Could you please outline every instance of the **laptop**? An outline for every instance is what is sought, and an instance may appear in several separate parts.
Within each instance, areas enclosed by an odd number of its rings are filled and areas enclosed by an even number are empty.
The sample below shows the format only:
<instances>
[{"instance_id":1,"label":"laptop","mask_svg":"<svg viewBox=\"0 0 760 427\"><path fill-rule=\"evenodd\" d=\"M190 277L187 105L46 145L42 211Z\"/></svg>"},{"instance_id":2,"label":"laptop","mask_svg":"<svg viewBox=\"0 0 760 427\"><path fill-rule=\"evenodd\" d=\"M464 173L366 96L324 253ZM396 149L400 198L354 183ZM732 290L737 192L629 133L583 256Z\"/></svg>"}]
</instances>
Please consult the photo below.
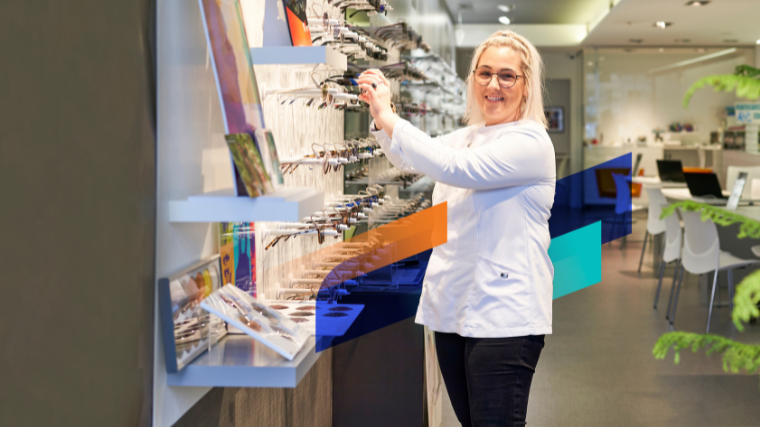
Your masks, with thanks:
<instances>
[{"instance_id":1,"label":"laptop","mask_svg":"<svg viewBox=\"0 0 760 427\"><path fill-rule=\"evenodd\" d=\"M697 201L721 205L726 204L728 198L722 194L722 190L717 177L714 173L691 173L687 172L683 174L690 193Z\"/></svg>"},{"instance_id":2,"label":"laptop","mask_svg":"<svg viewBox=\"0 0 760 427\"><path fill-rule=\"evenodd\" d=\"M680 160L657 160L658 173L660 177L661 182L672 182L681 183L685 182L684 175L682 171L682 164Z\"/></svg>"},{"instance_id":3,"label":"laptop","mask_svg":"<svg viewBox=\"0 0 760 427\"><path fill-rule=\"evenodd\" d=\"M632 176L638 176L639 174L639 168L643 155L642 153L638 153L636 157L636 160L633 168L633 172Z\"/></svg>"}]
</instances>

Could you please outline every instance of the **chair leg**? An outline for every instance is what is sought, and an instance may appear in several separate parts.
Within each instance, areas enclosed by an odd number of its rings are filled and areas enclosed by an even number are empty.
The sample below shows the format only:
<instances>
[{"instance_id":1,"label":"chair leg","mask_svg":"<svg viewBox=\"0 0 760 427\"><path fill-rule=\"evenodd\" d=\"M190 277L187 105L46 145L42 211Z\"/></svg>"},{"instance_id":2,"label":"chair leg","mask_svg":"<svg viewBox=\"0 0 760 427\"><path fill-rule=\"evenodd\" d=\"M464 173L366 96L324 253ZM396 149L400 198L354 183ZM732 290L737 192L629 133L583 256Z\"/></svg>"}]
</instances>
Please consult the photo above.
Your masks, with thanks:
<instances>
[{"instance_id":1,"label":"chair leg","mask_svg":"<svg viewBox=\"0 0 760 427\"><path fill-rule=\"evenodd\" d=\"M620 245L618 249L623 250L627 243L627 236L626 231L627 219L625 215L623 213L623 217L620 223L621 233L622 235Z\"/></svg>"},{"instance_id":2,"label":"chair leg","mask_svg":"<svg viewBox=\"0 0 760 427\"><path fill-rule=\"evenodd\" d=\"M654 309L658 308L657 307L659 297L661 289L661 287L664 275L665 265L666 264L664 260L663 259L660 266L659 279L655 297L654 302Z\"/></svg>"},{"instance_id":3,"label":"chair leg","mask_svg":"<svg viewBox=\"0 0 760 427\"><path fill-rule=\"evenodd\" d=\"M671 311L674 294L681 265L681 261L680 258L677 262L669 296L668 306L666 312L666 319L668 319Z\"/></svg>"},{"instance_id":4,"label":"chair leg","mask_svg":"<svg viewBox=\"0 0 760 427\"><path fill-rule=\"evenodd\" d=\"M712 287L711 298L709 308L707 325L706 329L706 333L709 333L711 318L717 285L718 273L718 269L716 268Z\"/></svg>"},{"instance_id":5,"label":"chair leg","mask_svg":"<svg viewBox=\"0 0 760 427\"><path fill-rule=\"evenodd\" d=\"M608 241L608 245L611 245L612 241L612 238L614 234L614 230L616 223L617 217L614 217L611 223L610 228L609 236Z\"/></svg>"},{"instance_id":6,"label":"chair leg","mask_svg":"<svg viewBox=\"0 0 760 427\"><path fill-rule=\"evenodd\" d=\"M642 272L641 271L642 264L647 242L648 237L650 236L647 229L646 233L645 231L645 236L642 248L642 252L640 258L640 262L638 268L638 273Z\"/></svg>"},{"instance_id":7,"label":"chair leg","mask_svg":"<svg viewBox=\"0 0 760 427\"><path fill-rule=\"evenodd\" d=\"M682 267L680 270L680 275L677 287L676 288L675 298L673 304L673 308L672 312L670 316L670 324L673 325L675 318L680 291L683 281L683 277L685 273L685 269Z\"/></svg>"}]
</instances>

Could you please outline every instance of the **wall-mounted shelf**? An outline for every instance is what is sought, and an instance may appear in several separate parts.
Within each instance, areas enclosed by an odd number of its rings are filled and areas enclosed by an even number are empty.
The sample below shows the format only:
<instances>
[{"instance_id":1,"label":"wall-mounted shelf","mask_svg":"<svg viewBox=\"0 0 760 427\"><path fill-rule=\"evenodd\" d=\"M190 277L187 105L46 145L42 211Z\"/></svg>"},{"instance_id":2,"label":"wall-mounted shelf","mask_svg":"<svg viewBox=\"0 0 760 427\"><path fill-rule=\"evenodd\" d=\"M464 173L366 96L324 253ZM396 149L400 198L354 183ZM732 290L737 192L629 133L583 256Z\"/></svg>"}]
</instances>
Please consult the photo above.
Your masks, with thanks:
<instances>
[{"instance_id":1,"label":"wall-mounted shelf","mask_svg":"<svg viewBox=\"0 0 760 427\"><path fill-rule=\"evenodd\" d=\"M315 64L325 64L337 69L347 71L347 56L325 46L304 46L302 47L266 47L250 48L253 65L284 65Z\"/></svg>"},{"instance_id":2,"label":"wall-mounted shelf","mask_svg":"<svg viewBox=\"0 0 760 427\"><path fill-rule=\"evenodd\" d=\"M324 208L324 193L313 188L289 187L283 187L278 189L272 194L255 198L235 196L233 189L226 189L189 197L187 200L169 201L169 222L189 222L193 223L212 222L296 221Z\"/></svg>"},{"instance_id":3,"label":"wall-mounted shelf","mask_svg":"<svg viewBox=\"0 0 760 427\"><path fill-rule=\"evenodd\" d=\"M171 386L192 387L278 387L295 388L321 355L316 352L316 338L311 336L293 361L288 361L280 355L246 335L228 335L207 352L177 373L167 375L167 384Z\"/></svg>"}]
</instances>

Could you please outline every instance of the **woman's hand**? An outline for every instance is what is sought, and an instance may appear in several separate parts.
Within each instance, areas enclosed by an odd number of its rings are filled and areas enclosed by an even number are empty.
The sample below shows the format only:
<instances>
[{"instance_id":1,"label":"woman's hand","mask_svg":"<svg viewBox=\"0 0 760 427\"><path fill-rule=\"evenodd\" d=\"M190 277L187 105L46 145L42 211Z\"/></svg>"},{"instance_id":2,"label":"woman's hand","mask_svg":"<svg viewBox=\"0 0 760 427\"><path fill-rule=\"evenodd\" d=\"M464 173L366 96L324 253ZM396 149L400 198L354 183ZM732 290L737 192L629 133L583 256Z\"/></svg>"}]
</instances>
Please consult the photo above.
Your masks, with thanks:
<instances>
[{"instance_id":1,"label":"woman's hand","mask_svg":"<svg viewBox=\"0 0 760 427\"><path fill-rule=\"evenodd\" d=\"M393 111L391 107L391 98L390 83L385 77L381 71L377 69L371 69L362 73L357 80L359 87L364 91L358 98L370 105L370 112L375 121L375 124L378 129L385 129L390 138L392 135L392 130L399 118Z\"/></svg>"}]
</instances>

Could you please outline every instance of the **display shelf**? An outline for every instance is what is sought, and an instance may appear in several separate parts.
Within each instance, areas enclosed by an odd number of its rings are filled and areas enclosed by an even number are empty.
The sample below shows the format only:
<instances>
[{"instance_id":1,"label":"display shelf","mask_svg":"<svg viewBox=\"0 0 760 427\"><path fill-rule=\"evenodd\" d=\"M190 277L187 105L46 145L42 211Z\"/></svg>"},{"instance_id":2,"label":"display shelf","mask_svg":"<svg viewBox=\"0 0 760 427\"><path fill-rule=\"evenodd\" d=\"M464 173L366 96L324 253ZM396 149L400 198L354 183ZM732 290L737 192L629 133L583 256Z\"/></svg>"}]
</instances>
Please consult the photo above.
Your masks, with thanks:
<instances>
[{"instance_id":1,"label":"display shelf","mask_svg":"<svg viewBox=\"0 0 760 427\"><path fill-rule=\"evenodd\" d=\"M254 198L235 196L234 189L226 189L189 197L187 200L169 201L169 222L243 222L266 221L297 221L312 214L324 208L324 193L313 188L291 187L281 187L271 194Z\"/></svg>"},{"instance_id":2,"label":"display shelf","mask_svg":"<svg viewBox=\"0 0 760 427\"><path fill-rule=\"evenodd\" d=\"M259 47L250 49L251 53L252 61L254 65L287 65L310 64L325 64L337 69L347 71L347 56L325 46L303 46L301 47Z\"/></svg>"},{"instance_id":3,"label":"display shelf","mask_svg":"<svg viewBox=\"0 0 760 427\"><path fill-rule=\"evenodd\" d=\"M191 387L264 387L295 388L315 363L321 354L316 351L316 338L311 336L293 361L289 361L249 336L229 334L215 346L177 373L167 375L168 386Z\"/></svg>"}]
</instances>

